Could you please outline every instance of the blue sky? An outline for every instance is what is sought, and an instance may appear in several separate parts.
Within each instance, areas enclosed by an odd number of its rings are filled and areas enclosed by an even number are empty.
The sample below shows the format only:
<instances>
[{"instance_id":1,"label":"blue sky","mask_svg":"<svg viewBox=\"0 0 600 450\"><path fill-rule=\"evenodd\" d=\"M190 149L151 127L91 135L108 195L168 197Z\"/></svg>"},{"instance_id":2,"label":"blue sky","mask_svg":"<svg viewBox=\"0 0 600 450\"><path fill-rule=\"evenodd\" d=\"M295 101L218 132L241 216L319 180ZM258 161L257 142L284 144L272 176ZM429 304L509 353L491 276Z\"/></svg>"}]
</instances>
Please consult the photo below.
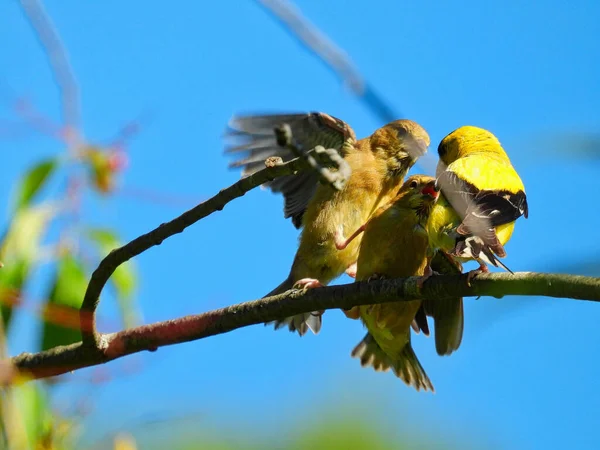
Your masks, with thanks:
<instances>
[{"instance_id":1,"label":"blue sky","mask_svg":"<svg viewBox=\"0 0 600 450\"><path fill-rule=\"evenodd\" d=\"M434 395L414 392L392 376L364 369L348 355L364 330L335 311L326 314L322 334L301 339L289 333L258 326L132 358L142 369L124 377L127 360L109 364L118 379L101 387L77 384L57 389L57 404L65 407L84 394L95 405L89 421L102 419L91 435L122 428L143 418L190 412L199 413L201 423L259 430L264 437L273 433L270 423L289 423L297 417L315 417L341 402L370 415L376 409L386 430L419 426L430 436L470 437L487 447L522 449L600 447L600 435L595 431L600 392L595 387L600 371L596 356L600 340L596 304L556 299L466 299L466 326L462 348L452 357L438 358L431 340L418 335L413 346L437 389ZM531 217L518 223L505 263L519 271L577 271L600 250L594 230L600 226L600 215L587 194L597 192L598 161L577 161L568 155L576 148L548 146L548 140L566 133L598 133L599 118L600 41L597 28L600 4L591 1L559 2L403 2L388 0L357 2L306 0L298 3L304 13L348 53L363 74L402 116L418 121L429 131L433 144L460 125L471 124L491 129L503 143L526 185ZM362 137L382 125L319 60L297 43L256 2L245 0L170 3L56 0L45 3L68 48L82 92L83 123L88 140L108 140L122 124L146 113L142 131L128 146L131 164L122 181L123 190L144 189L200 201L235 181L240 173L228 170L221 135L231 114L242 111L324 111L348 121ZM145 322L162 320L260 297L287 276L298 233L282 216L282 198L257 189L218 213L136 259L141 279L138 298ZM47 63L16 2L0 3L1 118L11 118L10 97L27 95L45 115L60 119L59 99ZM194 202L165 205L122 194L108 201L88 196L84 215L90 223L113 225L128 240L179 214ZM26 167L39 157L62 151L61 144L33 132L23 137L0 136L4 170L0 182L0 198L7 212L11 186ZM11 351L31 350L31 323L24 317ZM99 308L102 316L115 323L115 302L108 296Z\"/></svg>"}]
</instances>

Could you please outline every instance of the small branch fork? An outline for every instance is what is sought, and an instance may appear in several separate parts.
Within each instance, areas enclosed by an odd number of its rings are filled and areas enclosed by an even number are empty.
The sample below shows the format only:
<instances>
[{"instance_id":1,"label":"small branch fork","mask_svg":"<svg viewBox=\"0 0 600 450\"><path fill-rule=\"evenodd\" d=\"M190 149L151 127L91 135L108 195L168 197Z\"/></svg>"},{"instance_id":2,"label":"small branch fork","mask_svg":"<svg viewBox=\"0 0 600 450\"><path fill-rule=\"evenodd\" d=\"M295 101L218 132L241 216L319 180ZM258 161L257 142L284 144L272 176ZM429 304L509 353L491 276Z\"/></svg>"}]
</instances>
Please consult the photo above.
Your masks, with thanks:
<instances>
[{"instance_id":1,"label":"small branch fork","mask_svg":"<svg viewBox=\"0 0 600 450\"><path fill-rule=\"evenodd\" d=\"M265 162L266 168L240 180L229 187L222 190L215 196L191 209L169 222L162 224L153 230L110 252L100 263L93 273L87 288L80 311L80 317L83 345L90 348L104 349L109 345L96 328L95 315L102 290L117 267L134 257L155 246L159 245L166 239L176 234L183 232L186 228L217 211L221 211L229 202L242 196L252 189L281 176L290 175L302 170L310 170L316 166L320 172L328 175L323 177L337 188L343 186L350 169L346 163L334 149L321 151L315 149L305 152L298 148L292 143L291 134L288 126L285 144L303 156L284 163L278 158L270 158ZM337 168L335 172L321 167L315 156L326 162L330 166Z\"/></svg>"}]
</instances>

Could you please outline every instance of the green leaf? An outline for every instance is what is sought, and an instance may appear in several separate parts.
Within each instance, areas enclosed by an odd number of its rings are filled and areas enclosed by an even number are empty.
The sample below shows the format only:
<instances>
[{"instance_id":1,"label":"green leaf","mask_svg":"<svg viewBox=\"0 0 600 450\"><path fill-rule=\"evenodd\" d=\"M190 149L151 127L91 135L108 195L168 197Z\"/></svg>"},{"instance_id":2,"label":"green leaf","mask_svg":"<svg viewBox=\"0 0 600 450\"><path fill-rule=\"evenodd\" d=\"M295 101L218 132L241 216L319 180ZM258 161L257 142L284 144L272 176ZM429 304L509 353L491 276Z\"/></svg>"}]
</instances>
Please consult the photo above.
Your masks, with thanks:
<instances>
[{"instance_id":1,"label":"green leaf","mask_svg":"<svg viewBox=\"0 0 600 450\"><path fill-rule=\"evenodd\" d=\"M33 261L40 255L41 240L51 219L56 215L58 208L53 204L47 203L24 209L16 213L2 242L0 249L0 259L7 267L12 261L25 259Z\"/></svg>"},{"instance_id":2,"label":"green leaf","mask_svg":"<svg viewBox=\"0 0 600 450\"><path fill-rule=\"evenodd\" d=\"M30 168L24 175L18 185L15 202L15 210L18 211L28 206L33 198L44 185L57 166L57 159L50 159L41 162Z\"/></svg>"},{"instance_id":3,"label":"green leaf","mask_svg":"<svg viewBox=\"0 0 600 450\"><path fill-rule=\"evenodd\" d=\"M88 283L88 277L81 262L70 254L64 254L57 264L55 277L44 310L44 322L41 339L41 349L45 350L60 345L67 345L81 340L81 333L79 327L79 311Z\"/></svg>"},{"instance_id":4,"label":"green leaf","mask_svg":"<svg viewBox=\"0 0 600 450\"><path fill-rule=\"evenodd\" d=\"M7 331L12 317L13 307L19 299L23 287L26 282L34 262L40 254L41 241L49 222L56 213L57 209L53 204L43 204L34 207L23 209L17 212L1 240L0 247L0 260L4 265L0 270L0 310L5 329Z\"/></svg>"},{"instance_id":5,"label":"green leaf","mask_svg":"<svg viewBox=\"0 0 600 450\"><path fill-rule=\"evenodd\" d=\"M117 268L111 278L110 283L114 289L121 312L123 322L125 327L130 327L134 326L140 322L139 314L134 301L134 296L137 285L137 277L134 268L133 262L128 261ZM100 257L104 257L112 250L122 246L117 234L108 229L94 228L88 230L87 236L97 245L100 253Z\"/></svg>"},{"instance_id":6,"label":"green leaf","mask_svg":"<svg viewBox=\"0 0 600 450\"><path fill-rule=\"evenodd\" d=\"M8 333L14 307L18 305L24 285L30 271L30 264L26 259L22 259L0 269L0 313L2 317L5 333Z\"/></svg>"}]
</instances>

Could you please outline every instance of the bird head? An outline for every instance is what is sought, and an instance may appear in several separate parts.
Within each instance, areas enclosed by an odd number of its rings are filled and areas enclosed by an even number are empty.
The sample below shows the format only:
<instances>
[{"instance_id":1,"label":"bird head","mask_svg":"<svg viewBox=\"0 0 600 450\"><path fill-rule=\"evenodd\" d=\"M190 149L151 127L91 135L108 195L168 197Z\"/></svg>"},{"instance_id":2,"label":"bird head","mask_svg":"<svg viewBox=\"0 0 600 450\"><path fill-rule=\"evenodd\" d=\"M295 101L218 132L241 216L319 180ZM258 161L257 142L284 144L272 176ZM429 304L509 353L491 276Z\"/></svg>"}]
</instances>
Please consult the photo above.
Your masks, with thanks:
<instances>
[{"instance_id":1,"label":"bird head","mask_svg":"<svg viewBox=\"0 0 600 450\"><path fill-rule=\"evenodd\" d=\"M379 129L372 135L371 142L371 147L376 156L386 161L388 171L395 176L404 176L406 173L414 164L419 157L425 154L430 144L430 138L425 129L415 122L409 120L403 119L391 122Z\"/></svg>"},{"instance_id":2,"label":"bird head","mask_svg":"<svg viewBox=\"0 0 600 450\"><path fill-rule=\"evenodd\" d=\"M396 206L415 210L422 219L426 219L439 196L439 191L434 177L423 175L413 175L407 179L399 190L397 195L393 202Z\"/></svg>"},{"instance_id":3,"label":"bird head","mask_svg":"<svg viewBox=\"0 0 600 450\"><path fill-rule=\"evenodd\" d=\"M438 172L446 167L458 159L477 152L484 152L497 154L504 158L509 158L497 138L490 132L482 128L471 126L462 126L452 132L442 139L438 147L438 153L440 160L438 167Z\"/></svg>"}]
</instances>

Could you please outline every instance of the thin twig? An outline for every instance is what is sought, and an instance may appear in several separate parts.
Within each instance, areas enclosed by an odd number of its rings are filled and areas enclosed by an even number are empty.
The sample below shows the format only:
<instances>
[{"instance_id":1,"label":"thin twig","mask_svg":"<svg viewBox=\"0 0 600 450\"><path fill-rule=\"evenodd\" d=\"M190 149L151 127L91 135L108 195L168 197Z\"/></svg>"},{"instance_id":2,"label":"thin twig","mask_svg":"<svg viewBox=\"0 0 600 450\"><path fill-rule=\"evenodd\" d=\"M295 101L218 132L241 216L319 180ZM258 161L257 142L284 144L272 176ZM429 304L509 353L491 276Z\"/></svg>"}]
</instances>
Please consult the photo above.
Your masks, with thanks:
<instances>
[{"instance_id":1,"label":"thin twig","mask_svg":"<svg viewBox=\"0 0 600 450\"><path fill-rule=\"evenodd\" d=\"M20 0L21 5L36 35L45 51L52 69L56 84L61 94L61 100L63 111L63 122L69 129L69 133L79 129L80 123L80 107L79 88L70 63L67 51L61 40L59 35L56 30L53 23L42 4L39 0Z\"/></svg>"},{"instance_id":2,"label":"thin twig","mask_svg":"<svg viewBox=\"0 0 600 450\"><path fill-rule=\"evenodd\" d=\"M63 374L73 370L104 363L131 354L143 351L154 351L160 347L196 340L232 331L239 328L272 321L280 318L313 311L339 308L348 309L357 305L374 304L430 298L440 299L473 296L487 296L500 297L508 295L557 297L600 302L600 278L570 275L523 272L515 274L499 273L482 274L473 279L470 288L466 282L466 274L455 276L435 276L426 281L421 291L417 286L418 277L389 280L366 281L309 290L291 290L278 295L235 305L204 313L137 327L116 333L101 335L102 347L93 349L81 342L33 354L24 353L11 359L16 368L25 375L34 378L44 378Z\"/></svg>"},{"instance_id":3,"label":"thin twig","mask_svg":"<svg viewBox=\"0 0 600 450\"><path fill-rule=\"evenodd\" d=\"M83 342L86 346L99 347L103 345L100 341L101 335L96 331L95 312L99 302L100 294L108 280L119 266L130 259L155 246L159 245L166 239L176 234L183 232L186 228L216 211L222 210L226 204L235 199L242 196L250 190L278 177L291 174L309 167L303 159L297 158L288 162L280 164L271 164L266 168L240 180L229 187L221 190L218 194L184 213L178 217L131 241L125 245L110 252L93 272L84 297L80 312L80 318Z\"/></svg>"},{"instance_id":4,"label":"thin twig","mask_svg":"<svg viewBox=\"0 0 600 450\"><path fill-rule=\"evenodd\" d=\"M256 0L267 10L295 37L307 48L311 51L347 85L353 93L363 101L367 107L386 124L401 117L387 101L375 91L371 85L365 80L346 53L306 18L302 14L299 9L288 0Z\"/></svg>"}]
</instances>

